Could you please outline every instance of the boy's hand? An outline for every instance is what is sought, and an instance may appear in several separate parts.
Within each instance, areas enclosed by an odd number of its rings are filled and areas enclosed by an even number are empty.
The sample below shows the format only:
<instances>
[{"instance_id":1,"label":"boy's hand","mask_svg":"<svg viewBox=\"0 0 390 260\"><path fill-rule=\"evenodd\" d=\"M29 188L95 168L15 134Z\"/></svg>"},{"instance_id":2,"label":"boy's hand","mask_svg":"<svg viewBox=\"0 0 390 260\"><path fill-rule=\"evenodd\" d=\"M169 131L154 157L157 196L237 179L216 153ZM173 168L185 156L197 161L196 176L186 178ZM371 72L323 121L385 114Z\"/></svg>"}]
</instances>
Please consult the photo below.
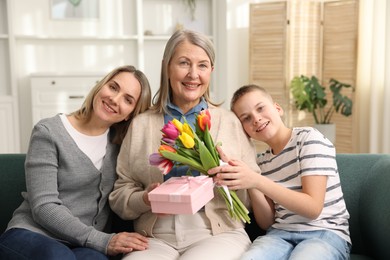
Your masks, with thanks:
<instances>
[{"instance_id":1,"label":"boy's hand","mask_svg":"<svg viewBox=\"0 0 390 260\"><path fill-rule=\"evenodd\" d=\"M248 167L244 162L237 160L229 160L227 165L219 166L211 169L207 172L211 175L215 175L213 178L214 182L219 185L226 185L229 189L233 190L244 189L248 189L255 188L256 183L260 181L261 175Z\"/></svg>"},{"instance_id":2,"label":"boy's hand","mask_svg":"<svg viewBox=\"0 0 390 260\"><path fill-rule=\"evenodd\" d=\"M222 161L227 163L229 162L229 158L227 156L223 151L221 147L221 146L218 145L216 148L219 154Z\"/></svg>"},{"instance_id":3,"label":"boy's hand","mask_svg":"<svg viewBox=\"0 0 390 260\"><path fill-rule=\"evenodd\" d=\"M217 145L216 148L219 154L221 161L228 163L229 162L229 158L227 156L223 151L221 147L221 146ZM218 166L208 170L208 175L213 176L218 173L222 171L220 170L222 166ZM214 178L214 182L216 181Z\"/></svg>"}]
</instances>

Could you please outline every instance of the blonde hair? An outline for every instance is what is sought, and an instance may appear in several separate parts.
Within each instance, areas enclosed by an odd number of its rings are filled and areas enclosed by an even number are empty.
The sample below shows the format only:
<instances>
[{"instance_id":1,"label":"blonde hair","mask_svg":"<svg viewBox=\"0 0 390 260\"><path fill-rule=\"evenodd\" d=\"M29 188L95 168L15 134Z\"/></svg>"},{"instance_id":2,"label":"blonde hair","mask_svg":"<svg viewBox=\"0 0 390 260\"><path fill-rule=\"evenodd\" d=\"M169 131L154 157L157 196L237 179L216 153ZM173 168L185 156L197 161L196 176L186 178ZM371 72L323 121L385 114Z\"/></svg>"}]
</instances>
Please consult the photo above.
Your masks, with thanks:
<instances>
[{"instance_id":1,"label":"blonde hair","mask_svg":"<svg viewBox=\"0 0 390 260\"><path fill-rule=\"evenodd\" d=\"M102 88L105 85L114 77L120 73L127 72L133 74L135 78L139 81L141 88L141 93L138 101L134 109L131 113L128 119L114 124L110 126L111 137L111 141L116 144L121 144L129 126L133 118L137 115L145 111L150 107L151 103L151 91L149 82L147 78L144 73L137 69L133 66L129 65L118 67L113 70L109 73L93 87L87 96L82 105L80 109L70 114L76 118L83 121L88 121L91 119L93 111L93 103L94 99L97 94Z\"/></svg>"},{"instance_id":2,"label":"blonde hair","mask_svg":"<svg viewBox=\"0 0 390 260\"><path fill-rule=\"evenodd\" d=\"M197 32L189 30L178 30L171 36L167 43L164 51L161 69L160 84L160 88L156 93L153 98L153 102L152 109L158 112L169 113L167 106L171 94L169 77L168 72L168 68L171 60L175 53L177 46L182 43L186 41L203 49L209 57L212 67L214 67L215 61L215 52L213 44L207 36ZM207 102L216 106L220 105L211 101L209 87L203 96Z\"/></svg>"}]
</instances>

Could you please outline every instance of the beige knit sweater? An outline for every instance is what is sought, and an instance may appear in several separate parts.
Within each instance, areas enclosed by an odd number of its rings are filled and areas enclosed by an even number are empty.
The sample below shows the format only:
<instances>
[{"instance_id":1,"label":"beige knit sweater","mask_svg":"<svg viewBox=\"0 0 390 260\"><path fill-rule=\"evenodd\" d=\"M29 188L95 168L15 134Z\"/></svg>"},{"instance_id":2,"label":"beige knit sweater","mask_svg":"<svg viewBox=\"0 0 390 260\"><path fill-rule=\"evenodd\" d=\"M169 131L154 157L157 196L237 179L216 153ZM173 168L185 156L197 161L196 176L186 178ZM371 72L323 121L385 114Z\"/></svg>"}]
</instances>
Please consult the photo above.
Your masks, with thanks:
<instances>
[{"instance_id":1,"label":"beige knit sweater","mask_svg":"<svg viewBox=\"0 0 390 260\"><path fill-rule=\"evenodd\" d=\"M152 230L157 218L157 216L151 212L150 206L146 205L142 198L145 189L152 183L158 182L163 183L163 176L158 168L149 164L149 155L156 152L160 144L161 132L164 122L164 115L149 111L139 115L133 120L121 147L117 164L117 170L118 178L114 186L114 190L109 197L110 204L112 208L118 215L124 219L129 220L133 219L136 232L149 236L153 236ZM211 127L210 132L215 142L221 142L223 150L229 158L241 160L245 162L253 169L259 173L259 169L256 163L256 155L254 146L245 133L239 121L233 113L224 109L214 107L209 104L209 109L211 116ZM214 191L215 197L205 205L205 213L211 223L213 234L244 227L242 222L234 220L230 217L224 200L218 192ZM244 204L249 208L249 198L245 189L236 192Z\"/></svg>"}]
</instances>

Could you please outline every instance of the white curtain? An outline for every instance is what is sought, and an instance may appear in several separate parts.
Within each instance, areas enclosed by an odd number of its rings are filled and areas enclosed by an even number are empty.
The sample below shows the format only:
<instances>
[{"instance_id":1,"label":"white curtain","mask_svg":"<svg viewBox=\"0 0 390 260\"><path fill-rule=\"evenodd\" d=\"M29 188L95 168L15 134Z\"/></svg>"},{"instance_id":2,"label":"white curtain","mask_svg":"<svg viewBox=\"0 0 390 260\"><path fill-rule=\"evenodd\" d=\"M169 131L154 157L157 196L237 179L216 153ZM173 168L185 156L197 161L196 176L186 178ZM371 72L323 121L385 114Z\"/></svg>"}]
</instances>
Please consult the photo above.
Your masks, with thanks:
<instances>
[{"instance_id":1,"label":"white curtain","mask_svg":"<svg viewBox=\"0 0 390 260\"><path fill-rule=\"evenodd\" d=\"M356 104L357 122L356 126L359 130L359 152L364 153L390 153L390 50L390 3L386 0L360 0L359 7L360 12L359 19L359 36L357 80L357 100Z\"/></svg>"}]
</instances>

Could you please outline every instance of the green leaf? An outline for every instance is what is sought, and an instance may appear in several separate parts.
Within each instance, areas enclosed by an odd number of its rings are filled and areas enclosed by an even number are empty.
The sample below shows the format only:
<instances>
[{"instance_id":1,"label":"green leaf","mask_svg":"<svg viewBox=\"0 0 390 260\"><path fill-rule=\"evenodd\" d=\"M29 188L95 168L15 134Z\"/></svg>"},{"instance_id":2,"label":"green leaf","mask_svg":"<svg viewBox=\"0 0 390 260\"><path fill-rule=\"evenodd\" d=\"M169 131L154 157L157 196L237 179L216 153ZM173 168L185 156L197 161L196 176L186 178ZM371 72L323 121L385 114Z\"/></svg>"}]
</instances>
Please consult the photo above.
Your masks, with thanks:
<instances>
[{"instance_id":1,"label":"green leaf","mask_svg":"<svg viewBox=\"0 0 390 260\"><path fill-rule=\"evenodd\" d=\"M342 115L346 116L350 116L352 113L352 101L349 97L345 96L342 96L341 92L342 88L349 88L352 86L351 85L339 82L339 81L332 79L330 81L330 88L333 94L333 104L335 108L336 112L340 112Z\"/></svg>"},{"instance_id":2,"label":"green leaf","mask_svg":"<svg viewBox=\"0 0 390 260\"><path fill-rule=\"evenodd\" d=\"M334 79L329 79L329 88L333 94L333 101L331 105L327 105L331 102L327 102L326 88L320 84L319 80L315 76L307 77L302 75L299 77L295 77L291 80L290 89L295 103L295 107L300 110L306 110L312 114L316 123L329 123L334 112L338 112L345 116L348 116L352 114L352 101L349 97L340 95L343 88L350 88L351 85L340 82Z\"/></svg>"},{"instance_id":3,"label":"green leaf","mask_svg":"<svg viewBox=\"0 0 390 260\"><path fill-rule=\"evenodd\" d=\"M69 0L69 1L72 5L76 7L77 6L80 4L81 0Z\"/></svg>"},{"instance_id":4,"label":"green leaf","mask_svg":"<svg viewBox=\"0 0 390 260\"><path fill-rule=\"evenodd\" d=\"M199 159L199 153L197 151L183 147L184 148L181 148L177 149L178 154L179 154L185 157L190 158L197 161L199 164L201 163Z\"/></svg>"},{"instance_id":5,"label":"green leaf","mask_svg":"<svg viewBox=\"0 0 390 260\"><path fill-rule=\"evenodd\" d=\"M200 159L204 168L206 171L219 165L219 161L218 163L215 162L213 157L212 155L203 142L199 141L199 149Z\"/></svg>"},{"instance_id":6,"label":"green leaf","mask_svg":"<svg viewBox=\"0 0 390 260\"><path fill-rule=\"evenodd\" d=\"M208 126L206 126L206 128L204 132L204 141L207 148L210 152L213 158L217 165L218 163L219 165L219 156L217 152L213 141L209 131Z\"/></svg>"}]
</instances>

